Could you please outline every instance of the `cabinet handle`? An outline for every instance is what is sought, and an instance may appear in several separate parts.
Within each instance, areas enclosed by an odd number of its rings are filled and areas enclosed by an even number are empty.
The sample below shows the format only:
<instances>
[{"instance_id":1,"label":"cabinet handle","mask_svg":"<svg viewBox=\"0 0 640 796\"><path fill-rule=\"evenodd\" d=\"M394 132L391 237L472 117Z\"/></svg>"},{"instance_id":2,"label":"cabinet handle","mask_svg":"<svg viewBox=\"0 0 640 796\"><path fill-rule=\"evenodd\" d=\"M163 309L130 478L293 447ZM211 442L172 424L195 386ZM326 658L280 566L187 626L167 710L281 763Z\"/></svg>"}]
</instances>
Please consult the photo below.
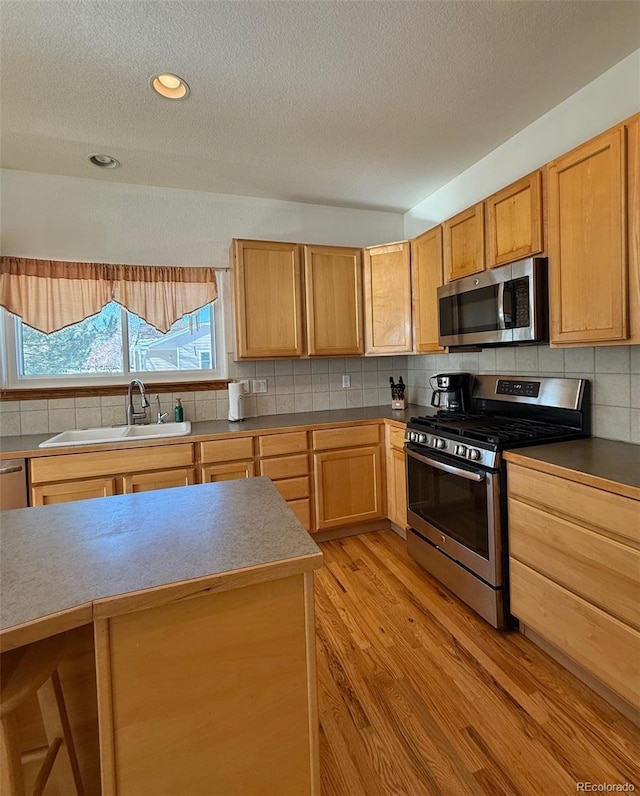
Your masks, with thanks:
<instances>
[{"instance_id":1,"label":"cabinet handle","mask_svg":"<svg viewBox=\"0 0 640 796\"><path fill-rule=\"evenodd\" d=\"M0 467L0 475L13 473L20 472L24 469L22 465L9 465L4 467Z\"/></svg>"}]
</instances>

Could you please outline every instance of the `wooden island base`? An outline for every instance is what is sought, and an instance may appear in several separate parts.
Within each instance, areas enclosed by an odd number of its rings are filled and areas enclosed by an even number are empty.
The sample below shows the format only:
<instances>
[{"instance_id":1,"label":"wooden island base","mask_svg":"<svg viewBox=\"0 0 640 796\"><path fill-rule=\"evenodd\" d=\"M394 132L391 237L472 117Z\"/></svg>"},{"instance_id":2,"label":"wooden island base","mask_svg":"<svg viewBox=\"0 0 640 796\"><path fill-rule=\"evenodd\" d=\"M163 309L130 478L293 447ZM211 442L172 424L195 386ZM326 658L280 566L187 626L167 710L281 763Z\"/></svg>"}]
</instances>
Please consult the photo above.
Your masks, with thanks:
<instances>
[{"instance_id":1,"label":"wooden island base","mask_svg":"<svg viewBox=\"0 0 640 796\"><path fill-rule=\"evenodd\" d=\"M51 589L52 614L44 615L29 606L27 592L6 602L0 649L15 649L63 631L68 641L59 672L87 796L258 796L270 794L319 796L318 727L316 696L313 571L321 565L322 555L268 479L260 478L164 491L162 498L137 495L12 512L8 531L3 576L28 585L48 559L51 567L41 575ZM72 558L58 557L66 527L73 527L80 566L90 566L92 547L107 550L103 570L91 570L92 580L75 569L79 589L93 589L95 599L78 601L78 612L55 610L54 594L64 591L63 566L73 570ZM20 747L26 751L45 745L36 697L19 712ZM144 515L144 508L163 501L164 525L141 529L131 520ZM42 757L35 753L26 767L27 786L31 785ZM106 585L120 576L133 586L106 592ZM44 796L71 796L52 781ZM260 517L252 539L246 525L247 516ZM107 509L115 509L111 521L91 522ZM51 526L35 536L32 529L45 517ZM195 522L188 531L183 519L187 505ZM115 571L127 563L132 567L131 578ZM48 544L48 553L27 548ZM150 584L161 575L171 578L154 586ZM271 522L276 523L277 533L267 535ZM84 534L76 532L79 526L92 529ZM8 621L26 615L29 621ZM211 518L222 515L214 528Z\"/></svg>"}]
</instances>

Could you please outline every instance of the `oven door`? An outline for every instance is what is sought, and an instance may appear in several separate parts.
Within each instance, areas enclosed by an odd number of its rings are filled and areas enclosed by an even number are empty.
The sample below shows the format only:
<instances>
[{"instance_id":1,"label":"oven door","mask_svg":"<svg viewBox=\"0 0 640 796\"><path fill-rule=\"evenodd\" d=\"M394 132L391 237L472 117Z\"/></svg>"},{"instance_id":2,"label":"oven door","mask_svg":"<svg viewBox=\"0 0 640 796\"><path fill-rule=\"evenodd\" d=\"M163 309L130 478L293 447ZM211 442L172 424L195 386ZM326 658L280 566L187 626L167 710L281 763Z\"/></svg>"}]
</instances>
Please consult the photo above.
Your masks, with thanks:
<instances>
[{"instance_id":1,"label":"oven door","mask_svg":"<svg viewBox=\"0 0 640 796\"><path fill-rule=\"evenodd\" d=\"M434 454L418 451L407 444L406 449L408 515L408 524L442 551L494 587L502 586L503 578L500 499L500 472L489 471Z\"/></svg>"}]
</instances>

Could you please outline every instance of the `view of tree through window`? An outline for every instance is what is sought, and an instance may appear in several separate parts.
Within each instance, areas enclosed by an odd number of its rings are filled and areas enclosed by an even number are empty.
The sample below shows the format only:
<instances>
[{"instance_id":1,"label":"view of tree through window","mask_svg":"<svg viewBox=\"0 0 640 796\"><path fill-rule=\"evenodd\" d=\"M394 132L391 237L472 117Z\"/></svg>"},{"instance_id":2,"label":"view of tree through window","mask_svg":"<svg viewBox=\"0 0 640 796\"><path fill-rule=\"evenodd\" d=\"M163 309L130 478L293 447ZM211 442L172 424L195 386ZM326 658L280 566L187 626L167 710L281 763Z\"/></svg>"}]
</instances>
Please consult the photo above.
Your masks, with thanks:
<instances>
[{"instance_id":1,"label":"view of tree through window","mask_svg":"<svg viewBox=\"0 0 640 796\"><path fill-rule=\"evenodd\" d=\"M167 333L163 334L137 316L123 309L112 301L100 313L59 331L46 335L18 321L21 328L19 343L20 375L28 377L53 377L71 375L103 374L107 375L129 372L203 370L215 367L215 347L213 341L212 309L209 305L178 320Z\"/></svg>"}]
</instances>

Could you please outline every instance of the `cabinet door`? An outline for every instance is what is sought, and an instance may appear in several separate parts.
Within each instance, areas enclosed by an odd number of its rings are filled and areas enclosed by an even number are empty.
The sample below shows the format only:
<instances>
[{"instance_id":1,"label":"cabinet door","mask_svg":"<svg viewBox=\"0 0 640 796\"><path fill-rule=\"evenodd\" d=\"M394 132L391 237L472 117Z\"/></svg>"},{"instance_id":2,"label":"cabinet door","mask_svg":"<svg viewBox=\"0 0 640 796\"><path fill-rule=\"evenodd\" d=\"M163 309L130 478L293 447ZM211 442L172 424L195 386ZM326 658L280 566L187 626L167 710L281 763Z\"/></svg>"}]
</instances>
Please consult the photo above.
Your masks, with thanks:
<instances>
[{"instance_id":1,"label":"cabinet door","mask_svg":"<svg viewBox=\"0 0 640 796\"><path fill-rule=\"evenodd\" d=\"M114 478L95 478L82 481L62 482L33 486L31 492L31 501L33 506L41 506L86 499L110 496L116 493Z\"/></svg>"},{"instance_id":2,"label":"cabinet door","mask_svg":"<svg viewBox=\"0 0 640 796\"><path fill-rule=\"evenodd\" d=\"M123 493L127 494L183 486L191 485L195 483L195 472L194 468L185 468L176 470L139 473L123 475Z\"/></svg>"},{"instance_id":3,"label":"cabinet door","mask_svg":"<svg viewBox=\"0 0 640 796\"><path fill-rule=\"evenodd\" d=\"M303 352L302 284L299 245L292 243L233 240L233 272L237 357L242 358L260 358L300 356Z\"/></svg>"},{"instance_id":4,"label":"cabinet door","mask_svg":"<svg viewBox=\"0 0 640 796\"><path fill-rule=\"evenodd\" d=\"M245 478L249 478L255 476L255 467L253 461L238 461L240 462L209 465L202 465L200 469L201 479L202 483L206 483Z\"/></svg>"},{"instance_id":5,"label":"cabinet door","mask_svg":"<svg viewBox=\"0 0 640 796\"><path fill-rule=\"evenodd\" d=\"M542 179L540 171L536 171L491 196L486 200L487 222L488 267L493 267L521 259L543 251Z\"/></svg>"},{"instance_id":6,"label":"cabinet door","mask_svg":"<svg viewBox=\"0 0 640 796\"><path fill-rule=\"evenodd\" d=\"M575 342L585 343L606 340L619 340L628 338L627 276L624 127L619 127L590 141L548 165L548 192L549 214L548 222L550 283L551 336L552 343Z\"/></svg>"},{"instance_id":7,"label":"cabinet door","mask_svg":"<svg viewBox=\"0 0 640 796\"><path fill-rule=\"evenodd\" d=\"M314 474L316 501L316 529L321 530L377 519L384 516L384 495L383 490L381 452L380 446L367 447L327 451L314 454Z\"/></svg>"},{"instance_id":8,"label":"cabinet door","mask_svg":"<svg viewBox=\"0 0 640 796\"><path fill-rule=\"evenodd\" d=\"M387 459L388 466L387 481L387 493L389 502L388 511L388 517L393 523L403 530L407 528L407 510L406 487L405 456L403 451L392 448L389 452Z\"/></svg>"},{"instance_id":9,"label":"cabinet door","mask_svg":"<svg viewBox=\"0 0 640 796\"><path fill-rule=\"evenodd\" d=\"M443 283L443 266L442 227L440 226L422 234L411 242L411 259L413 290L413 308L415 343L415 352L439 352L444 350L438 343L439 330L438 318L437 290Z\"/></svg>"},{"instance_id":10,"label":"cabinet door","mask_svg":"<svg viewBox=\"0 0 640 796\"><path fill-rule=\"evenodd\" d=\"M363 354L364 349L362 319L362 277L361 254L360 249L323 246L304 246L304 257L308 354L312 356L353 355Z\"/></svg>"},{"instance_id":11,"label":"cabinet door","mask_svg":"<svg viewBox=\"0 0 640 796\"><path fill-rule=\"evenodd\" d=\"M627 200L629 291L629 313L630 335L629 344L640 344L640 114L636 114L626 125L627 139Z\"/></svg>"},{"instance_id":12,"label":"cabinet door","mask_svg":"<svg viewBox=\"0 0 640 796\"><path fill-rule=\"evenodd\" d=\"M411 282L410 255L410 244L407 241L364 249L365 346L366 353L377 354L406 353L412 351Z\"/></svg>"},{"instance_id":13,"label":"cabinet door","mask_svg":"<svg viewBox=\"0 0 640 796\"><path fill-rule=\"evenodd\" d=\"M443 223L444 253L445 276L447 282L485 270L484 215L484 203L479 203L448 220Z\"/></svg>"}]
</instances>

